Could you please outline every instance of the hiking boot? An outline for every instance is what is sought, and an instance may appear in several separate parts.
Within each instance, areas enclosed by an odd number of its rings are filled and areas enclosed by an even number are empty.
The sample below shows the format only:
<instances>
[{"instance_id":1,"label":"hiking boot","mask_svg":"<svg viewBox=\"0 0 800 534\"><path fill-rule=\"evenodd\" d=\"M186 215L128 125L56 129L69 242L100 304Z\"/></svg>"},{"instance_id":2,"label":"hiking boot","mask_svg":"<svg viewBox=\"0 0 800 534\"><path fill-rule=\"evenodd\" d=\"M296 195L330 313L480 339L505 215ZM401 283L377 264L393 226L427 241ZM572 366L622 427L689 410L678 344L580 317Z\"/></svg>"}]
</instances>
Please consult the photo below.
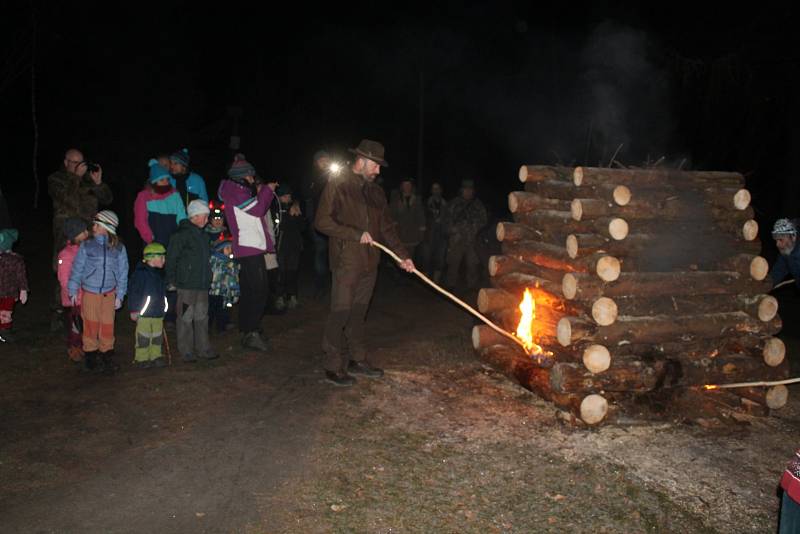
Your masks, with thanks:
<instances>
[{"instance_id":1,"label":"hiking boot","mask_svg":"<svg viewBox=\"0 0 800 534\"><path fill-rule=\"evenodd\" d=\"M158 368L163 368L167 366L167 363L165 358L164 357L160 357L153 360L151 362L151 367Z\"/></svg>"},{"instance_id":2,"label":"hiking boot","mask_svg":"<svg viewBox=\"0 0 800 534\"><path fill-rule=\"evenodd\" d=\"M257 350L263 352L269 351L269 347L267 342L263 339L258 331L256 331L245 334L242 340L242 347Z\"/></svg>"},{"instance_id":3,"label":"hiking boot","mask_svg":"<svg viewBox=\"0 0 800 534\"><path fill-rule=\"evenodd\" d=\"M338 387L348 387L353 385L356 383L356 379L348 374L344 372L338 372L340 373L325 370L326 381Z\"/></svg>"},{"instance_id":4,"label":"hiking boot","mask_svg":"<svg viewBox=\"0 0 800 534\"><path fill-rule=\"evenodd\" d=\"M112 375L120 369L120 366L114 362L112 358L114 352L110 351L108 352L100 354L102 361L102 373L109 376Z\"/></svg>"},{"instance_id":5,"label":"hiking boot","mask_svg":"<svg viewBox=\"0 0 800 534\"><path fill-rule=\"evenodd\" d=\"M287 304L287 308L290 310L296 309L298 305L298 301L296 296L295 295L291 295L288 300Z\"/></svg>"},{"instance_id":6,"label":"hiking boot","mask_svg":"<svg viewBox=\"0 0 800 534\"><path fill-rule=\"evenodd\" d=\"M347 372L349 373L361 375L372 378L381 378L384 374L382 369L374 367L365 361L359 361L349 360Z\"/></svg>"},{"instance_id":7,"label":"hiking boot","mask_svg":"<svg viewBox=\"0 0 800 534\"><path fill-rule=\"evenodd\" d=\"M197 361L197 359L194 355L190 353L187 353L182 356L182 360L185 362L189 363L193 363Z\"/></svg>"}]
</instances>

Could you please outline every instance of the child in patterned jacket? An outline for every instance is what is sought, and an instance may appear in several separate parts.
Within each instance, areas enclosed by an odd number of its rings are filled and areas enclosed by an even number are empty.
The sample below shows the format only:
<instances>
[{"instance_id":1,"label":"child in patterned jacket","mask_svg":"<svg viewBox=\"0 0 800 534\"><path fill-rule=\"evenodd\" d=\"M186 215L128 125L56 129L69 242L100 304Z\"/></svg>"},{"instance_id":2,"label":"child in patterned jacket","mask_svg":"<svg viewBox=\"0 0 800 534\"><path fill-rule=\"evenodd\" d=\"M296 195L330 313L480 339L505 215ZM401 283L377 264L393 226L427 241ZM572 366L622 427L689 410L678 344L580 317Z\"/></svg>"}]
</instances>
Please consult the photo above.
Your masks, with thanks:
<instances>
[{"instance_id":1,"label":"child in patterned jacket","mask_svg":"<svg viewBox=\"0 0 800 534\"><path fill-rule=\"evenodd\" d=\"M230 319L230 308L238 302L240 293L239 280L239 263L233 258L232 249L232 238L227 235L221 234L218 240L212 243L213 250L210 259L212 274L212 280L209 292L209 326L211 330L216 324L217 331L221 333L229 329Z\"/></svg>"}]
</instances>

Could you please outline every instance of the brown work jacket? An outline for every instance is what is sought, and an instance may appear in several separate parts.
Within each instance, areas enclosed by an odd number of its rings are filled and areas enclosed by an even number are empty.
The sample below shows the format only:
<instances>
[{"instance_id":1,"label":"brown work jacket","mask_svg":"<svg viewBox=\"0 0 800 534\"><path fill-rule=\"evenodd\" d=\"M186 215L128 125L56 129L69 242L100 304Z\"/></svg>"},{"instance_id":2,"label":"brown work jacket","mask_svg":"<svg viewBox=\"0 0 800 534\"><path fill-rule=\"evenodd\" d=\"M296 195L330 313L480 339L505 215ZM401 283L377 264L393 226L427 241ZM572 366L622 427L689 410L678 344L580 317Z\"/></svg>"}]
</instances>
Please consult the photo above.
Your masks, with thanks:
<instances>
[{"instance_id":1,"label":"brown work jacket","mask_svg":"<svg viewBox=\"0 0 800 534\"><path fill-rule=\"evenodd\" d=\"M403 246L397 232L397 226L390 215L385 194L381 187L346 169L341 175L330 178L323 191L315 218L315 226L318 231L329 236L329 258L331 271L348 270L356 272L366 272L376 269L380 258L380 249L359 243L363 232L369 232L373 239L387 246L403 259L408 258L407 252Z\"/></svg>"}]
</instances>

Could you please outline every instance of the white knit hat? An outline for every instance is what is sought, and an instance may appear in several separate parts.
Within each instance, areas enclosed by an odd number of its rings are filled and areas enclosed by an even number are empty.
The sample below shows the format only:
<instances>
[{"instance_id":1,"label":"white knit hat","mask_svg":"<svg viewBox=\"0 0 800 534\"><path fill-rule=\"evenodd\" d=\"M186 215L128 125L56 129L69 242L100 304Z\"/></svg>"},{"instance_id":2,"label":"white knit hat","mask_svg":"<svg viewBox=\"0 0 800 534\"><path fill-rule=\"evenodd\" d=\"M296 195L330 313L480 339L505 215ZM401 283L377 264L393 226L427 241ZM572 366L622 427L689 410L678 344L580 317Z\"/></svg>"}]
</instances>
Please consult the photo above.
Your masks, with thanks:
<instances>
[{"instance_id":1,"label":"white knit hat","mask_svg":"<svg viewBox=\"0 0 800 534\"><path fill-rule=\"evenodd\" d=\"M102 210L95 215L94 219L94 223L98 224L104 228L109 232L116 235L116 230L119 223L119 219L116 213L110 210Z\"/></svg>"},{"instance_id":2,"label":"white knit hat","mask_svg":"<svg viewBox=\"0 0 800 534\"><path fill-rule=\"evenodd\" d=\"M197 215L207 214L211 213L207 202L199 199L195 199L188 204L187 211L187 216L190 218Z\"/></svg>"}]
</instances>

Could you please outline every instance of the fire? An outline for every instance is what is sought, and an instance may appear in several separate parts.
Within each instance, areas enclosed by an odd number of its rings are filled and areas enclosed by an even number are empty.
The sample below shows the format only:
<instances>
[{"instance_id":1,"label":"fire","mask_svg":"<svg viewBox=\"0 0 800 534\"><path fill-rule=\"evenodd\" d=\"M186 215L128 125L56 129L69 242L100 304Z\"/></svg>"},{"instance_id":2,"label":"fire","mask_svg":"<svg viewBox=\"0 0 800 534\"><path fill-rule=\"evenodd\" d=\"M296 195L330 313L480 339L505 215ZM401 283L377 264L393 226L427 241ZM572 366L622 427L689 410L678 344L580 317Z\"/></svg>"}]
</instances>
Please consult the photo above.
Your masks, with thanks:
<instances>
[{"instance_id":1,"label":"fire","mask_svg":"<svg viewBox=\"0 0 800 534\"><path fill-rule=\"evenodd\" d=\"M535 301L530 290L526 288L522 301L519 306L521 317L515 335L523 344L526 351L531 355L550 355L542 347L535 343L534 327L535 323Z\"/></svg>"},{"instance_id":2,"label":"fire","mask_svg":"<svg viewBox=\"0 0 800 534\"><path fill-rule=\"evenodd\" d=\"M707 390L711 390L718 389L719 387L715 385L706 385L703 387Z\"/></svg>"}]
</instances>

